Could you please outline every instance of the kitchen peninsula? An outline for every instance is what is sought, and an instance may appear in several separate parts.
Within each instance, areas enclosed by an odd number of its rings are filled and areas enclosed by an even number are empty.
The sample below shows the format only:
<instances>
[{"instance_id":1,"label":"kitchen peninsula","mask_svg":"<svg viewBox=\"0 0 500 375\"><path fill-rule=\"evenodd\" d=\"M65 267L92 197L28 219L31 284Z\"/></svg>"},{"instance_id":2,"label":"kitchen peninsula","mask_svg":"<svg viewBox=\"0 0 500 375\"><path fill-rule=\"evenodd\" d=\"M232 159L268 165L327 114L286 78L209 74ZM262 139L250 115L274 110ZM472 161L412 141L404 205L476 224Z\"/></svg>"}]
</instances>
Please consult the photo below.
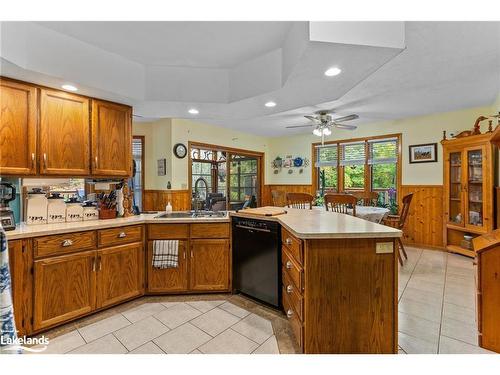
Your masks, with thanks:
<instances>
[{"instance_id":1,"label":"kitchen peninsula","mask_svg":"<svg viewBox=\"0 0 500 375\"><path fill-rule=\"evenodd\" d=\"M232 279L229 217L158 218L156 214L144 214L132 217L74 223L23 225L7 233L11 256L15 310L20 331L27 334L38 333L75 319L143 295L230 292ZM287 214L263 219L277 221L282 225L283 305L299 347L305 353L397 353L397 264L395 239L401 235L400 231L347 215L318 211L287 209ZM152 243L156 239L179 239L179 268L158 270L151 267ZM230 215L242 217L250 216L241 211Z\"/></svg>"}]
</instances>

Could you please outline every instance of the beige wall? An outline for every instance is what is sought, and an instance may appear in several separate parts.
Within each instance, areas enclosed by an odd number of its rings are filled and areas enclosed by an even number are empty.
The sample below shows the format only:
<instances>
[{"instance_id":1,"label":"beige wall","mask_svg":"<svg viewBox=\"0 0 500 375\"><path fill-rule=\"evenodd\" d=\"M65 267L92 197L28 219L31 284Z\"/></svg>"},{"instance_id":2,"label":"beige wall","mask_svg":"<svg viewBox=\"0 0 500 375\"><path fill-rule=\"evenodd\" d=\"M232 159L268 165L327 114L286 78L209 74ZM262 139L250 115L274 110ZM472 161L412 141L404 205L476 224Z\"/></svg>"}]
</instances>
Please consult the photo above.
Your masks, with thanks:
<instances>
[{"instance_id":1,"label":"beige wall","mask_svg":"<svg viewBox=\"0 0 500 375\"><path fill-rule=\"evenodd\" d=\"M296 172L291 175L283 172L274 175L270 162L278 155L282 157L289 155L311 158L311 144L320 140L311 134L271 138L263 137L184 119L163 119L150 123L134 123L133 130L134 135L144 135L146 146L146 189L166 189L168 180L172 182L172 189L186 189L188 185L188 158L178 159L173 154L172 147L177 143L188 145L188 141L192 141L257 151L265 152L265 184L311 184L312 160L301 175ZM442 151L440 143L443 130L448 132L470 129L478 116L492 114L500 111L500 96L493 106L480 107L451 112L361 125L356 131L336 130L327 140L345 139L397 133L402 133L402 147L403 167L402 183L406 185L442 185ZM412 144L431 143L438 142L438 163L408 164L408 146ZM167 175L163 177L157 176L157 160L161 158L167 158Z\"/></svg>"},{"instance_id":2,"label":"beige wall","mask_svg":"<svg viewBox=\"0 0 500 375\"><path fill-rule=\"evenodd\" d=\"M360 125L356 131L334 130L332 136L325 138L329 140L345 139L397 133L402 133L402 156L403 160L402 177L402 183L406 185L435 185L442 184L443 173L442 168L442 149L440 143L442 136L443 130L451 131L468 129L472 128L477 116L491 114L493 107L480 107L464 110L405 119ZM311 159L311 144L321 139L311 134L276 138L271 139L269 145L270 151L269 160L273 160L278 155L282 157L290 153L295 156L305 156ZM433 143L438 142L438 163L409 164L409 155L408 146L412 144ZM311 184L311 163L310 167L305 169L304 173L300 175L295 173L291 175L282 172L275 175L270 167L267 171L267 184ZM486 122L483 126L487 126Z\"/></svg>"}]
</instances>

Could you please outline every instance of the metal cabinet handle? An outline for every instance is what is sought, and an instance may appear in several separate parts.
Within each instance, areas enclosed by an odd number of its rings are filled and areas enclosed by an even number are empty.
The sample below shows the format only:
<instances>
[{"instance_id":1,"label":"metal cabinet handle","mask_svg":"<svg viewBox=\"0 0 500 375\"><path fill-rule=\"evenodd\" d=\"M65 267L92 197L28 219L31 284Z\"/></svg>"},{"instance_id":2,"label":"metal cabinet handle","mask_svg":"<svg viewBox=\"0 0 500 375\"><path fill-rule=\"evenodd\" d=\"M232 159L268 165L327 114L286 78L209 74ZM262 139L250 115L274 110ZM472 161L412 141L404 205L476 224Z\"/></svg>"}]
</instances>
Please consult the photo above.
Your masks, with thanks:
<instances>
[{"instance_id":1,"label":"metal cabinet handle","mask_svg":"<svg viewBox=\"0 0 500 375\"><path fill-rule=\"evenodd\" d=\"M31 156L31 164L33 170L35 167L35 153L32 153Z\"/></svg>"},{"instance_id":2,"label":"metal cabinet handle","mask_svg":"<svg viewBox=\"0 0 500 375\"><path fill-rule=\"evenodd\" d=\"M124 238L128 235L124 232L121 232L118 234L118 238Z\"/></svg>"},{"instance_id":3,"label":"metal cabinet handle","mask_svg":"<svg viewBox=\"0 0 500 375\"><path fill-rule=\"evenodd\" d=\"M73 241L71 239L67 239L63 241L62 242L62 247L67 247L73 245Z\"/></svg>"},{"instance_id":4,"label":"metal cabinet handle","mask_svg":"<svg viewBox=\"0 0 500 375\"><path fill-rule=\"evenodd\" d=\"M191 249L190 254L191 258L195 257L193 256L193 252Z\"/></svg>"},{"instance_id":5,"label":"metal cabinet handle","mask_svg":"<svg viewBox=\"0 0 500 375\"><path fill-rule=\"evenodd\" d=\"M100 256L98 256L99 266L98 270L101 271L102 269L102 257Z\"/></svg>"},{"instance_id":6,"label":"metal cabinet handle","mask_svg":"<svg viewBox=\"0 0 500 375\"><path fill-rule=\"evenodd\" d=\"M47 157L46 153L43 153L43 155L44 169L48 168L47 167Z\"/></svg>"},{"instance_id":7,"label":"metal cabinet handle","mask_svg":"<svg viewBox=\"0 0 500 375\"><path fill-rule=\"evenodd\" d=\"M99 157L95 156L94 161L94 168L97 169L98 162L98 158Z\"/></svg>"},{"instance_id":8,"label":"metal cabinet handle","mask_svg":"<svg viewBox=\"0 0 500 375\"><path fill-rule=\"evenodd\" d=\"M290 318L293 316L293 311L290 309L288 309L286 313L287 317Z\"/></svg>"},{"instance_id":9,"label":"metal cabinet handle","mask_svg":"<svg viewBox=\"0 0 500 375\"><path fill-rule=\"evenodd\" d=\"M292 242L291 238L286 238L285 243L287 245L291 245L292 243Z\"/></svg>"},{"instance_id":10,"label":"metal cabinet handle","mask_svg":"<svg viewBox=\"0 0 500 375\"><path fill-rule=\"evenodd\" d=\"M93 257L92 260L92 272L95 272L96 270L96 257Z\"/></svg>"},{"instance_id":11,"label":"metal cabinet handle","mask_svg":"<svg viewBox=\"0 0 500 375\"><path fill-rule=\"evenodd\" d=\"M291 262L289 261L287 261L286 264L286 268L288 269L292 269L292 265L293 266Z\"/></svg>"},{"instance_id":12,"label":"metal cabinet handle","mask_svg":"<svg viewBox=\"0 0 500 375\"><path fill-rule=\"evenodd\" d=\"M287 293L292 293L293 289L293 286L292 285L288 285L286 288Z\"/></svg>"}]
</instances>

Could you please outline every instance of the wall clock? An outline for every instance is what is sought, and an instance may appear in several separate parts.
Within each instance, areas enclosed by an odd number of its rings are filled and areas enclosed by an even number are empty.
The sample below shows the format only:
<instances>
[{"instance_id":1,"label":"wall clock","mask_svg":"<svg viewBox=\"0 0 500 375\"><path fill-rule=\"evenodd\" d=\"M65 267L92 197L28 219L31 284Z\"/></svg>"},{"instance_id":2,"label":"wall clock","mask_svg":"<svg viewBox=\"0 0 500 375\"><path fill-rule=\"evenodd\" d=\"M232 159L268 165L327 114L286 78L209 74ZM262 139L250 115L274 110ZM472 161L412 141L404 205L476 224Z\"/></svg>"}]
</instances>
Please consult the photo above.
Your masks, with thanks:
<instances>
[{"instance_id":1,"label":"wall clock","mask_svg":"<svg viewBox=\"0 0 500 375\"><path fill-rule=\"evenodd\" d=\"M181 159L185 157L187 154L187 149L185 145L181 143L177 143L176 145L175 143L173 150L176 157Z\"/></svg>"}]
</instances>

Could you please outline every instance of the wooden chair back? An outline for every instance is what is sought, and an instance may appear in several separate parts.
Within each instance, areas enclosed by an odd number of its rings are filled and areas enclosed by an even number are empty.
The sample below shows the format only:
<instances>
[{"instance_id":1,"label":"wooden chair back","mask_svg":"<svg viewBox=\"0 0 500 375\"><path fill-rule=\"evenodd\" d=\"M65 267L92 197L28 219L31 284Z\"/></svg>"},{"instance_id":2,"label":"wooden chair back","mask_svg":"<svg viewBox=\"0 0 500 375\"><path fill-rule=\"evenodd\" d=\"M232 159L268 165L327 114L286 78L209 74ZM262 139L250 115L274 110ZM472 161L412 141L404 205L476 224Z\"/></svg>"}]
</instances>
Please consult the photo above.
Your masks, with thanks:
<instances>
[{"instance_id":1,"label":"wooden chair back","mask_svg":"<svg viewBox=\"0 0 500 375\"><path fill-rule=\"evenodd\" d=\"M311 194L305 193L287 193L286 196L287 203L288 207L303 209L312 209L312 205L314 198Z\"/></svg>"},{"instance_id":2,"label":"wooden chair back","mask_svg":"<svg viewBox=\"0 0 500 375\"><path fill-rule=\"evenodd\" d=\"M286 206L287 202L286 197L286 192L281 190L272 190L271 193L273 205L274 206L282 207Z\"/></svg>"},{"instance_id":3,"label":"wooden chair back","mask_svg":"<svg viewBox=\"0 0 500 375\"><path fill-rule=\"evenodd\" d=\"M403 204L400 215L399 216L398 229L402 230L404 226L409 212L412 199L414 193L410 193L402 198L402 204Z\"/></svg>"},{"instance_id":4,"label":"wooden chair back","mask_svg":"<svg viewBox=\"0 0 500 375\"><path fill-rule=\"evenodd\" d=\"M340 213L349 214L349 208L352 208L352 215L356 217L356 207L357 199L354 195L350 194L342 194L337 193L333 194L326 194L324 197L325 206L327 211L331 210L331 211Z\"/></svg>"},{"instance_id":5,"label":"wooden chair back","mask_svg":"<svg viewBox=\"0 0 500 375\"><path fill-rule=\"evenodd\" d=\"M350 192L349 194L353 195L361 202L363 206L376 206L377 204L378 196L378 192L358 191L360 192Z\"/></svg>"}]
</instances>

